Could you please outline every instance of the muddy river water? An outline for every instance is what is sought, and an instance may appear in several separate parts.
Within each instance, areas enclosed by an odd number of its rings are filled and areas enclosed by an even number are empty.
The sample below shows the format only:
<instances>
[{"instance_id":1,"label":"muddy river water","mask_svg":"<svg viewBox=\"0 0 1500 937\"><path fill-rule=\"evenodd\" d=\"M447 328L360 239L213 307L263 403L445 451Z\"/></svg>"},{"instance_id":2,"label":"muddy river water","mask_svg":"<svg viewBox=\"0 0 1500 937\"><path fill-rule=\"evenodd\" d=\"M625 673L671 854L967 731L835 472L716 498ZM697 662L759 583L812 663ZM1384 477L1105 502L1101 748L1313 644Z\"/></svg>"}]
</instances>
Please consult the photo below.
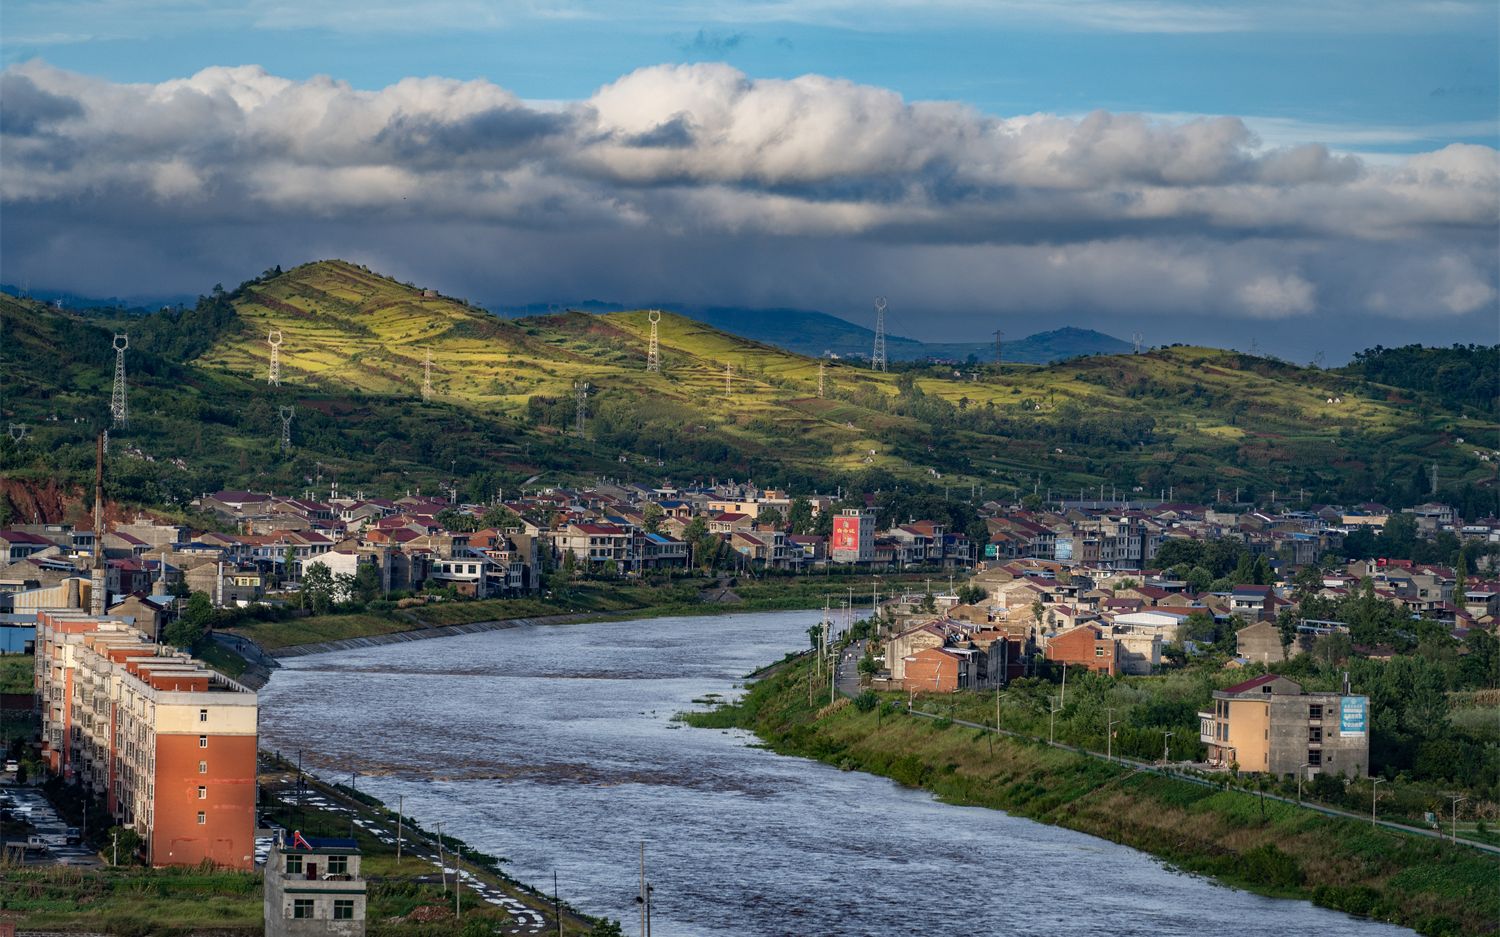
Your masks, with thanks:
<instances>
[{"instance_id":1,"label":"muddy river water","mask_svg":"<svg viewBox=\"0 0 1500 937\"><path fill-rule=\"evenodd\" d=\"M636 932L637 855L643 839L654 893L653 934L662 937L806 935L1299 935L1390 935L1411 933L1298 902L1261 898L1174 871L1147 855L1100 839L987 810L946 805L890 781L764 751L745 732L689 729L671 718L709 693L731 695L745 673L802 646L817 613L779 612L520 628L291 659L261 693L262 745L289 755L302 749L305 763L327 779L348 781L394 805L401 795L407 812L509 862L513 875L549 889L556 870L563 895L584 911L621 919L628 935Z\"/></svg>"}]
</instances>

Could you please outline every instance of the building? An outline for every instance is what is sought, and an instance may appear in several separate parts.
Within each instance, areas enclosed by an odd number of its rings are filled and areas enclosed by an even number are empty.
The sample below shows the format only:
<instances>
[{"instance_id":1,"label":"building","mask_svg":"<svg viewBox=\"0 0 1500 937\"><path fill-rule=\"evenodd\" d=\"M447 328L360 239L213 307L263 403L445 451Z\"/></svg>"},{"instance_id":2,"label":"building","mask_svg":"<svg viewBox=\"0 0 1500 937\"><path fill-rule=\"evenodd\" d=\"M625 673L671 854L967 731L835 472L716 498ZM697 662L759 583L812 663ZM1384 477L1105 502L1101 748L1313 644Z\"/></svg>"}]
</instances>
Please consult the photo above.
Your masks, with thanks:
<instances>
[{"instance_id":1,"label":"building","mask_svg":"<svg viewBox=\"0 0 1500 937\"><path fill-rule=\"evenodd\" d=\"M133 828L144 844L146 861L155 866L212 864L241 870L253 869L258 707L255 693L187 656L150 641L145 634L121 620L89 615L78 610L38 611L34 681L42 708L42 758L50 771L101 799L119 824Z\"/></svg>"},{"instance_id":2,"label":"building","mask_svg":"<svg viewBox=\"0 0 1500 937\"><path fill-rule=\"evenodd\" d=\"M968 648L940 646L920 650L904 658L903 685L906 689L918 692L952 693L958 690L972 688L978 673L977 658L982 657L982 652Z\"/></svg>"},{"instance_id":3,"label":"building","mask_svg":"<svg viewBox=\"0 0 1500 937\"><path fill-rule=\"evenodd\" d=\"M854 564L870 563L875 561L875 511L867 509L845 509L833 518L832 538L830 550L830 558L833 563Z\"/></svg>"},{"instance_id":4,"label":"building","mask_svg":"<svg viewBox=\"0 0 1500 937\"><path fill-rule=\"evenodd\" d=\"M1060 663L1082 666L1091 671L1114 675L1121 671L1120 648L1118 641L1104 635L1102 629L1095 625L1086 624L1062 633L1051 636L1047 642L1045 654L1046 659Z\"/></svg>"},{"instance_id":5,"label":"building","mask_svg":"<svg viewBox=\"0 0 1500 937\"><path fill-rule=\"evenodd\" d=\"M361 877L360 854L355 840L312 837L293 832L289 841L283 835L274 840L265 865L264 917L266 937L310 937L314 935L335 935L339 937L361 937L365 932L366 910L366 881Z\"/></svg>"},{"instance_id":6,"label":"building","mask_svg":"<svg viewBox=\"0 0 1500 937\"><path fill-rule=\"evenodd\" d=\"M1300 684L1275 674L1266 674L1213 693L1214 709L1199 713L1201 741L1208 747L1208 763L1223 767L1236 766L1241 771L1285 776L1304 772L1307 778L1324 772L1362 779L1369 771L1368 698L1334 693L1304 693Z\"/></svg>"}]
</instances>

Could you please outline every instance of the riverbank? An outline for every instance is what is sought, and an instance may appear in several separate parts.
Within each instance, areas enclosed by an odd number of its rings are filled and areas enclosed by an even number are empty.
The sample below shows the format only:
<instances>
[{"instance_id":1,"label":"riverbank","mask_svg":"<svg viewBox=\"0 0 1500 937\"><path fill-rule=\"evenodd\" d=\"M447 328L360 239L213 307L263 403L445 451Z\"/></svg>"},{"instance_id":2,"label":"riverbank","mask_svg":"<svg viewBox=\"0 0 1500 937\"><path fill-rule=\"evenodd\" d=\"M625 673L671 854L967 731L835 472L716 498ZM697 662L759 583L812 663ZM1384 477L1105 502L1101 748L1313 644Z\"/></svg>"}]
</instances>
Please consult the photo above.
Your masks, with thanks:
<instances>
[{"instance_id":1,"label":"riverbank","mask_svg":"<svg viewBox=\"0 0 1500 937\"><path fill-rule=\"evenodd\" d=\"M813 758L844 768L882 775L931 792L946 802L986 807L1099 836L1155 855L1185 870L1268 896L1307 899L1324 906L1407 926L1429 935L1488 934L1500 916L1500 897L1494 888L1500 861L1465 848L1377 829L1357 821L1325 816L1244 793L1199 785L1031 742L956 725L950 720L913 719L892 698L861 706L844 699L828 705L825 676L810 691L811 661L804 657L756 682L739 703L685 717L691 725L750 729L778 753Z\"/></svg>"},{"instance_id":2,"label":"riverbank","mask_svg":"<svg viewBox=\"0 0 1500 937\"><path fill-rule=\"evenodd\" d=\"M868 600L868 580L849 576L807 576L732 580L689 580L658 584L635 582L581 582L550 598L520 598L440 602L389 611L323 615L268 622L250 622L223 629L222 633L249 640L272 657L295 657L313 653L539 624L821 608L827 600L837 607L851 585ZM881 577L884 589L892 582L920 582L921 575Z\"/></svg>"}]
</instances>

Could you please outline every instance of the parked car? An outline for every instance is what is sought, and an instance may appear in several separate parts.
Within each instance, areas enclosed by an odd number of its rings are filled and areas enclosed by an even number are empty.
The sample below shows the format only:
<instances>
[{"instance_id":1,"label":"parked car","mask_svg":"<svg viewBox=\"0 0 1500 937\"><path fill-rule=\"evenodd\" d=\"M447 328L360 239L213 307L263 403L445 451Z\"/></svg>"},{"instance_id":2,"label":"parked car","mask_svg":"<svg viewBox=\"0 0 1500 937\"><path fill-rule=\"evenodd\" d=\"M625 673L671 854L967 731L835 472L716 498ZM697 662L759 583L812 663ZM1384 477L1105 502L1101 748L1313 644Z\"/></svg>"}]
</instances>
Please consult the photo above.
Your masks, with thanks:
<instances>
[{"instance_id":1,"label":"parked car","mask_svg":"<svg viewBox=\"0 0 1500 937\"><path fill-rule=\"evenodd\" d=\"M78 827L67 827L65 832L64 841L66 845L77 845L81 844L81 833Z\"/></svg>"},{"instance_id":2,"label":"parked car","mask_svg":"<svg viewBox=\"0 0 1500 937\"><path fill-rule=\"evenodd\" d=\"M17 773L19 770L19 762L15 759L6 759L4 770L9 773Z\"/></svg>"},{"instance_id":3,"label":"parked car","mask_svg":"<svg viewBox=\"0 0 1500 937\"><path fill-rule=\"evenodd\" d=\"M28 837L27 844L28 849L48 850L51 847L44 836L37 834L33 834Z\"/></svg>"}]
</instances>

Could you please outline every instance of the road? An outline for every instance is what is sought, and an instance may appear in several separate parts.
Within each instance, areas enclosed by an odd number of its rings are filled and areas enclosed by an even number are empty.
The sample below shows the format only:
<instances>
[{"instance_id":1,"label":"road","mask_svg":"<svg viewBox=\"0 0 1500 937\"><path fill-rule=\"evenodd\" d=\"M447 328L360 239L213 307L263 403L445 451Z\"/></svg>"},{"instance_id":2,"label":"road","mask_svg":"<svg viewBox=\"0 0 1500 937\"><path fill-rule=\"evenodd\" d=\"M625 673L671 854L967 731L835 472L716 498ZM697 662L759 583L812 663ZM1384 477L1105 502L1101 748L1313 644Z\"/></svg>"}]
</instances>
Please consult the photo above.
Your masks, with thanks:
<instances>
[{"instance_id":1,"label":"road","mask_svg":"<svg viewBox=\"0 0 1500 937\"><path fill-rule=\"evenodd\" d=\"M28 853L28 864L47 864L94 867L102 864L98 856L83 845L66 845L66 832L68 825L56 812L39 790L32 786L0 786L0 791L14 801L20 810L30 809L29 820L34 828L31 834L41 836L49 847L45 852L33 851ZM8 840L13 841L18 838L14 828L6 830ZM15 826L8 822L7 828Z\"/></svg>"}]
</instances>

